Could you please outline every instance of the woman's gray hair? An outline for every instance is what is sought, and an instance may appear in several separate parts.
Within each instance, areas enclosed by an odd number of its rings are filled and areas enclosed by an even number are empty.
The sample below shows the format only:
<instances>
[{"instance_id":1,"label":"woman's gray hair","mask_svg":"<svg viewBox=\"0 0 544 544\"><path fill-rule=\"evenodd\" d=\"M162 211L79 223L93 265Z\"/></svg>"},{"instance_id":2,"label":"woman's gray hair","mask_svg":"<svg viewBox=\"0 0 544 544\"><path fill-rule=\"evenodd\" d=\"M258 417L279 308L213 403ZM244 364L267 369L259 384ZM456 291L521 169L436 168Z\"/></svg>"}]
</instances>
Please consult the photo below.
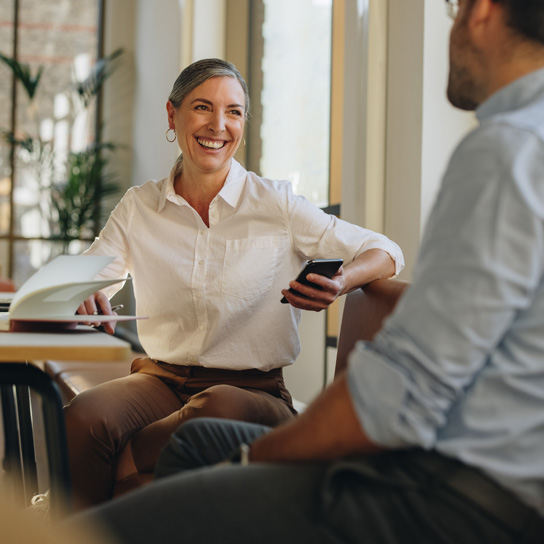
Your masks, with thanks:
<instances>
[{"instance_id":1,"label":"woman's gray hair","mask_svg":"<svg viewBox=\"0 0 544 544\"><path fill-rule=\"evenodd\" d=\"M245 110L244 114L247 119L249 108L249 94L247 84L235 66L231 63L221 59L213 58L199 60L193 63L184 69L174 83L169 99L176 110L187 95L197 87L209 79L215 77L229 77L236 78L242 87L245 97Z\"/></svg>"}]
</instances>

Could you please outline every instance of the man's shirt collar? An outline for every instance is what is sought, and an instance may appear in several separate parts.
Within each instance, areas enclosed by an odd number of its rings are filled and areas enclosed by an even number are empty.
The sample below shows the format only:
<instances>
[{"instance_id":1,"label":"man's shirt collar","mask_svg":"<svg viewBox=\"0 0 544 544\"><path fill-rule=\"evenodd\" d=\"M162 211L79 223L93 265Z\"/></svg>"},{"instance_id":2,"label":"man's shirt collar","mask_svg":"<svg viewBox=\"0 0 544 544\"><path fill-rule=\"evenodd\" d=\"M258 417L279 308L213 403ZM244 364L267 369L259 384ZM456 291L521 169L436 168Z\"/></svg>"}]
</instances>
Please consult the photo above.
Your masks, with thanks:
<instances>
[{"instance_id":1,"label":"man's shirt collar","mask_svg":"<svg viewBox=\"0 0 544 544\"><path fill-rule=\"evenodd\" d=\"M480 122L500 113L509 112L522 108L526 106L544 93L544 68L532 72L521 77L501 88L479 106L476 110L476 116Z\"/></svg>"}]
</instances>

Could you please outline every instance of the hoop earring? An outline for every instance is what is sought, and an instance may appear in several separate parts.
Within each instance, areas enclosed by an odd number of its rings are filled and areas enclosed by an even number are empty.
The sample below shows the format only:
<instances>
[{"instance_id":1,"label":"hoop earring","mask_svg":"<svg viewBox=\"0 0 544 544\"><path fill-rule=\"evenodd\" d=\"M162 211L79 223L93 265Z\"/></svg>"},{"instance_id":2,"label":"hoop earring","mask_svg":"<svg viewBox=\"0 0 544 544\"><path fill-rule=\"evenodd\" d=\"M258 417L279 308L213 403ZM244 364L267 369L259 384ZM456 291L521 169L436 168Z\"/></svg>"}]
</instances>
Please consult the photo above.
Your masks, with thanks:
<instances>
[{"instance_id":1,"label":"hoop earring","mask_svg":"<svg viewBox=\"0 0 544 544\"><path fill-rule=\"evenodd\" d=\"M166 137L166 140L170 143L174 142L176 139L176 134L175 129L170 128L168 129L167 129L165 137ZM172 139L169 139L168 134L171 131L173 131L174 135Z\"/></svg>"}]
</instances>

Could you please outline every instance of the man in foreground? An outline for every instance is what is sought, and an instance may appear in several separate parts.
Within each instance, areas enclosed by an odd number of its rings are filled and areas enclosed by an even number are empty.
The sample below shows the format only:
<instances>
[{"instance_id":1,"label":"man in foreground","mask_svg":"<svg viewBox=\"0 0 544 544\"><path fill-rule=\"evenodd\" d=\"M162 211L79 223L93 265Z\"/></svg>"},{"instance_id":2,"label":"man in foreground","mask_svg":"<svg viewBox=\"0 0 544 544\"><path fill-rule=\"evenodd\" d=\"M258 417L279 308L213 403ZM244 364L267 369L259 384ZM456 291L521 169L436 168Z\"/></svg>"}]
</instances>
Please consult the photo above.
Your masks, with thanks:
<instances>
[{"instance_id":1,"label":"man in foreground","mask_svg":"<svg viewBox=\"0 0 544 544\"><path fill-rule=\"evenodd\" d=\"M447 4L455 20L450 39L449 99L456 107L475 110L481 125L463 140L453 155L424 236L413 283L373 343L359 344L351 355L349 367L300 417L271 431L263 427L222 420L195 420L181 427L164 452L158 467L159 475L183 470L84 516L104 523L121 542L284 543L356 542L385 543L536 543L544 540L544 0L461 0ZM245 442L229 462L193 471L188 469L218 461L235 445Z\"/></svg>"}]
</instances>

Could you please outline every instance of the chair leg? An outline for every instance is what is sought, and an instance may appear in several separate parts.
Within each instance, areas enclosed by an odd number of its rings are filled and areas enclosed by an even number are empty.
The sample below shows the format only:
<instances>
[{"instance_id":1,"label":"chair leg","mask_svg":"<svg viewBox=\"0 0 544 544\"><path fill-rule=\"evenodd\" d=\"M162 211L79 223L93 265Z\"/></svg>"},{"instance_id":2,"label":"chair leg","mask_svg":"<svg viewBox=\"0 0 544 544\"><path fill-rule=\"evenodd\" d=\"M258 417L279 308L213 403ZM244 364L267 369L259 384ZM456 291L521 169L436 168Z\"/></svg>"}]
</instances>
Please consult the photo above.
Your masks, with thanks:
<instances>
[{"instance_id":1,"label":"chair leg","mask_svg":"<svg viewBox=\"0 0 544 544\"><path fill-rule=\"evenodd\" d=\"M17 387L17 398L6 396L6 403L12 406L7 408L7 413L10 418L15 411L15 406L21 405L19 416L19 427L13 425L13 420L7 422L10 428L6 426L4 430L9 433L14 429L17 434L16 444L19 448L19 457L18 462L24 472L29 471L30 476L28 482L36 474L33 444L32 423L29 401L28 386L36 391L43 399L43 407L45 434L50 476L51 494L54 500L62 498L65 510L71 508L71 486L65 425L61 397L58 388L48 375L35 366L18 363L1 363L0 368L0 383L2 393L12 385L20 386L21 395ZM8 464L16 463L13 436L9 436L10 446L14 452L10 452ZM24 444L24 448L18 443L19 436L17 428L21 429L21 444ZM52 508L56 510L57 505L52 501ZM32 443L32 454L28 444ZM28 403L27 407L23 406Z\"/></svg>"},{"instance_id":2,"label":"chair leg","mask_svg":"<svg viewBox=\"0 0 544 544\"><path fill-rule=\"evenodd\" d=\"M4 449L3 468L8 474L20 470L20 454L19 439L17 429L17 420L15 396L12 386L1 386L0 391L2 406L3 425L4 435Z\"/></svg>"}]
</instances>

